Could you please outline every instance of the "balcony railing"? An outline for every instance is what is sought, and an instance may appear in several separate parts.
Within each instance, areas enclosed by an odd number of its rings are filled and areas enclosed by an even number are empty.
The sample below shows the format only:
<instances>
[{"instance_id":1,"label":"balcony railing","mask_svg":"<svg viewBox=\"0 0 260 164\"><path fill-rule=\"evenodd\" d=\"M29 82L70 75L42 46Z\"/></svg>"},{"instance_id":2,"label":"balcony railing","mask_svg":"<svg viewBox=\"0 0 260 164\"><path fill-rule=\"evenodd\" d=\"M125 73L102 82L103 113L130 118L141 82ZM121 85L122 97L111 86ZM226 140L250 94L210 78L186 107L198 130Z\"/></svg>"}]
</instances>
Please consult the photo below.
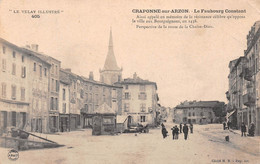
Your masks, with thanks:
<instances>
[{"instance_id":1,"label":"balcony railing","mask_svg":"<svg viewBox=\"0 0 260 164\"><path fill-rule=\"evenodd\" d=\"M255 68L253 65L252 67L248 67L244 69L244 79L248 81L252 81L253 80L252 77L254 74L254 68Z\"/></svg>"},{"instance_id":2,"label":"balcony railing","mask_svg":"<svg viewBox=\"0 0 260 164\"><path fill-rule=\"evenodd\" d=\"M243 96L243 104L246 106L253 106L255 103L255 95L252 93L248 93L244 95Z\"/></svg>"}]
</instances>

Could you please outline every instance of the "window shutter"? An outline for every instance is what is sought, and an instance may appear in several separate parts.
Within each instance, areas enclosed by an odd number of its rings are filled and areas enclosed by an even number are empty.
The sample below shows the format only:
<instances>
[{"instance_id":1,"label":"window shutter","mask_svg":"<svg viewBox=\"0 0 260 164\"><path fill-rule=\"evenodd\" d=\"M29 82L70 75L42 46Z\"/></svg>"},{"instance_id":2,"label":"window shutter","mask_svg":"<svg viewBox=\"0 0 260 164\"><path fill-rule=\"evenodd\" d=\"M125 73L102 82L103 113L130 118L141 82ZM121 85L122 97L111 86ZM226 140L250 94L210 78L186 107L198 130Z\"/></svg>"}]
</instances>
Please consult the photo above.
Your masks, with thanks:
<instances>
[{"instance_id":1,"label":"window shutter","mask_svg":"<svg viewBox=\"0 0 260 164\"><path fill-rule=\"evenodd\" d=\"M21 77L23 78L24 77L23 72L23 66L21 66Z\"/></svg>"},{"instance_id":2,"label":"window shutter","mask_svg":"<svg viewBox=\"0 0 260 164\"><path fill-rule=\"evenodd\" d=\"M2 70L5 71L6 69L6 60L4 59L2 59Z\"/></svg>"},{"instance_id":3,"label":"window shutter","mask_svg":"<svg viewBox=\"0 0 260 164\"><path fill-rule=\"evenodd\" d=\"M59 81L57 81L57 93L59 90Z\"/></svg>"},{"instance_id":4,"label":"window shutter","mask_svg":"<svg viewBox=\"0 0 260 164\"><path fill-rule=\"evenodd\" d=\"M129 99L131 99L131 93L129 93Z\"/></svg>"},{"instance_id":5,"label":"window shutter","mask_svg":"<svg viewBox=\"0 0 260 164\"><path fill-rule=\"evenodd\" d=\"M24 67L24 77L26 77L26 67Z\"/></svg>"},{"instance_id":6,"label":"window shutter","mask_svg":"<svg viewBox=\"0 0 260 164\"><path fill-rule=\"evenodd\" d=\"M20 112L17 112L16 115L16 126L19 128L21 125Z\"/></svg>"}]
</instances>

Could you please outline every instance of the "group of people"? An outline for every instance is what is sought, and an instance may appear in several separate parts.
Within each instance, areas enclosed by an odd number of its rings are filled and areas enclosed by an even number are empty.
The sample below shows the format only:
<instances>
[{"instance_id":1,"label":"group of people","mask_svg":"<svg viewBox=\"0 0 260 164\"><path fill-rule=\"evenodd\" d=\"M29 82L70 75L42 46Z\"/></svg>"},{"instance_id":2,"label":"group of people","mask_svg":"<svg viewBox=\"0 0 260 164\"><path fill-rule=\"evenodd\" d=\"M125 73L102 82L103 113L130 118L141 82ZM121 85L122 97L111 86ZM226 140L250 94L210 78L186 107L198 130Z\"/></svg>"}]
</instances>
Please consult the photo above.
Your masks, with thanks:
<instances>
[{"instance_id":1,"label":"group of people","mask_svg":"<svg viewBox=\"0 0 260 164\"><path fill-rule=\"evenodd\" d=\"M247 130L247 128L244 122L243 121L240 128L241 130L241 137L245 136L243 137L250 136L254 136L255 126L253 122L251 123L249 128L248 131L248 135L246 134ZM229 129L230 129L231 125L231 123L229 120L226 124L226 122L223 122L223 128L224 130Z\"/></svg>"},{"instance_id":2,"label":"group of people","mask_svg":"<svg viewBox=\"0 0 260 164\"><path fill-rule=\"evenodd\" d=\"M255 126L253 122L250 124L250 127L248 131L248 136L254 136ZM244 122L242 122L241 127L241 137L244 137L242 136L246 137L246 134L247 128Z\"/></svg>"},{"instance_id":3,"label":"group of people","mask_svg":"<svg viewBox=\"0 0 260 164\"><path fill-rule=\"evenodd\" d=\"M177 125L173 126L173 128L171 128L172 132L173 141L175 138L176 140L180 137L177 137L180 135L178 134L183 132L184 134L184 139L187 140L188 136L189 129L190 129L190 133L193 133L193 125L191 122L189 128L187 124L184 124L184 126L182 126L182 122L179 126L179 129ZM161 124L162 128L162 132L163 138L166 138L168 136L168 132L167 129L166 129L164 124L163 123Z\"/></svg>"}]
</instances>

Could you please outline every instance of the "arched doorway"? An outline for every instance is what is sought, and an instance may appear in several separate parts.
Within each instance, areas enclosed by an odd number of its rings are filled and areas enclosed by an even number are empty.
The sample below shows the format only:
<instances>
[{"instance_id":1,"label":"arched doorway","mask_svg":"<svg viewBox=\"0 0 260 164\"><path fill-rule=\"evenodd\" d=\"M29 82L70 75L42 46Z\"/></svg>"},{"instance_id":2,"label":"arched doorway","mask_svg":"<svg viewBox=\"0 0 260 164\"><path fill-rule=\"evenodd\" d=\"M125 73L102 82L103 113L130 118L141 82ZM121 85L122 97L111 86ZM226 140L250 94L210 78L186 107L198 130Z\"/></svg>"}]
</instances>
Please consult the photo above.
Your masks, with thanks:
<instances>
[{"instance_id":1,"label":"arched doorway","mask_svg":"<svg viewBox=\"0 0 260 164\"><path fill-rule=\"evenodd\" d=\"M128 119L127 126L129 128L133 122L133 120L132 116L128 116L128 117L127 121Z\"/></svg>"}]
</instances>

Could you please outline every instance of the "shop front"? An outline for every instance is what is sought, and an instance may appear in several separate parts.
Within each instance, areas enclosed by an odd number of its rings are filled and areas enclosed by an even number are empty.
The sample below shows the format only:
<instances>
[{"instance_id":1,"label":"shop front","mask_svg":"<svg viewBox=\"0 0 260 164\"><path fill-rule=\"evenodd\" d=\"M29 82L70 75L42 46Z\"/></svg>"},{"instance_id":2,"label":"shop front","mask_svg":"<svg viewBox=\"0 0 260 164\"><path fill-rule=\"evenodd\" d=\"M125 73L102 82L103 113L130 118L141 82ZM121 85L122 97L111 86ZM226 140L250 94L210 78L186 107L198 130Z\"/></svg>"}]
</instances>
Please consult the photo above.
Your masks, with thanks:
<instances>
[{"instance_id":1,"label":"shop front","mask_svg":"<svg viewBox=\"0 0 260 164\"><path fill-rule=\"evenodd\" d=\"M70 122L69 120L70 124L70 131L76 130L76 129L80 128L80 115L78 114L69 114L70 117L69 118Z\"/></svg>"},{"instance_id":2,"label":"shop front","mask_svg":"<svg viewBox=\"0 0 260 164\"><path fill-rule=\"evenodd\" d=\"M59 113L55 112L50 112L49 115L49 129L51 133L54 133L59 131Z\"/></svg>"},{"instance_id":3,"label":"shop front","mask_svg":"<svg viewBox=\"0 0 260 164\"><path fill-rule=\"evenodd\" d=\"M91 113L88 113L88 109L87 111L84 107L82 110L81 108L81 116L83 120L83 128L92 128L93 122L93 115L95 114Z\"/></svg>"},{"instance_id":4,"label":"shop front","mask_svg":"<svg viewBox=\"0 0 260 164\"><path fill-rule=\"evenodd\" d=\"M4 132L8 129L6 128L12 126L21 129L25 129L28 124L27 125L28 119L28 113L29 103L13 102L15 101L0 100L0 133Z\"/></svg>"},{"instance_id":5,"label":"shop front","mask_svg":"<svg viewBox=\"0 0 260 164\"><path fill-rule=\"evenodd\" d=\"M70 127L69 124L70 126L69 118L69 114L62 114L58 115L61 117L59 118L60 122L59 126L61 126L59 128L60 132L66 132L70 131Z\"/></svg>"}]
</instances>

